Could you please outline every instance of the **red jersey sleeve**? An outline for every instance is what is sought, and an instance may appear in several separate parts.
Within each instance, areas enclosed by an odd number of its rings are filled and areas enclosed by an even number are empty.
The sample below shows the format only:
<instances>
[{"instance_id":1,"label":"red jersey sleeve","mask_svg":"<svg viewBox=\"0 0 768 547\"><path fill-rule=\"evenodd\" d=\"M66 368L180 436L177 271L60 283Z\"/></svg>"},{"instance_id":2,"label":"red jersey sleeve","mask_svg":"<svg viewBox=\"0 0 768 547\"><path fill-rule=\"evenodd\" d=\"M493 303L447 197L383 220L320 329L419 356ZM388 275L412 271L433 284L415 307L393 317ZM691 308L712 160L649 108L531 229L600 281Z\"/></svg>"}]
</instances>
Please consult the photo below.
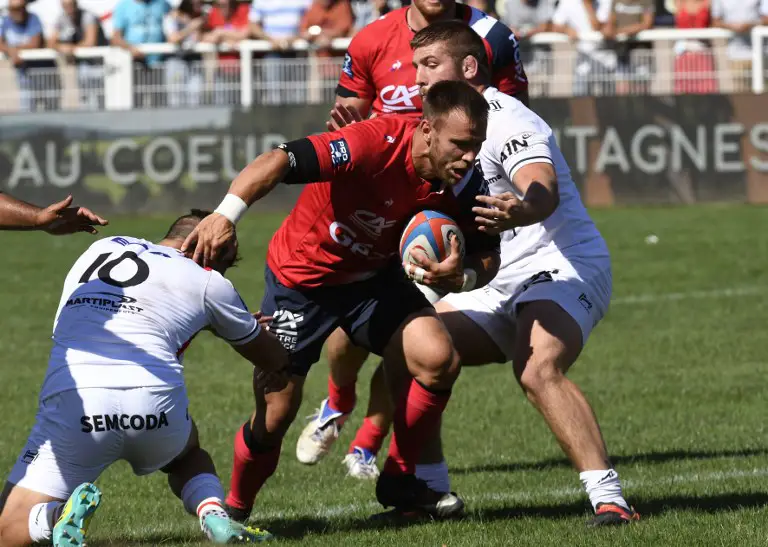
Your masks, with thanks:
<instances>
[{"instance_id":1,"label":"red jersey sleeve","mask_svg":"<svg viewBox=\"0 0 768 547\"><path fill-rule=\"evenodd\" d=\"M336 92L341 97L356 97L373 101L376 96L376 90L373 79L371 60L374 58L376 44L370 33L365 28L352 39L345 55L342 69Z\"/></svg>"},{"instance_id":2,"label":"red jersey sleeve","mask_svg":"<svg viewBox=\"0 0 768 547\"><path fill-rule=\"evenodd\" d=\"M324 133L307 137L313 146L317 156L321 180L331 180L345 174L370 174L378 172L382 159L382 146L385 141L385 135L380 129L375 121L371 120L350 125L337 131Z\"/></svg>"}]
</instances>

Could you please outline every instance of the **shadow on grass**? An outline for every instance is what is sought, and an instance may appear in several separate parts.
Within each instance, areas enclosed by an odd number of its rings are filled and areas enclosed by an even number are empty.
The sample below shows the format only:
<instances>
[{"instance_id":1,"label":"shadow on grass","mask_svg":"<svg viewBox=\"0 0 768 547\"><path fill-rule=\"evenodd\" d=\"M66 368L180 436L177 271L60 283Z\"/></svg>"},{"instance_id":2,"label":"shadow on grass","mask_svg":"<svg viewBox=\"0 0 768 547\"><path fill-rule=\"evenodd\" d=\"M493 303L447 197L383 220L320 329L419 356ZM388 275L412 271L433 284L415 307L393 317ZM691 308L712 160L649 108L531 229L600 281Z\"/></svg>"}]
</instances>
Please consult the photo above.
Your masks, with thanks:
<instances>
[{"instance_id":1,"label":"shadow on grass","mask_svg":"<svg viewBox=\"0 0 768 547\"><path fill-rule=\"evenodd\" d=\"M400 518L352 518L341 520L308 517L308 518L277 520L266 523L268 528L279 538L292 539L300 539L308 535L317 535L377 530L382 531L403 529L412 527L429 525L431 521ZM675 511L692 511L704 513L720 513L749 508L768 507L768 493L724 493L726 494L696 497L679 496L639 499L637 509L644 519ZM494 508L472 510L460 521L467 523L485 523L504 520L529 518L553 520L583 517L585 524L592 514L585 502L575 502L569 504L521 506L505 506Z\"/></svg>"},{"instance_id":2,"label":"shadow on grass","mask_svg":"<svg viewBox=\"0 0 768 547\"><path fill-rule=\"evenodd\" d=\"M689 450L656 451L630 455L611 456L611 460L614 465L629 465L639 463L660 463L683 460L705 460L725 458L743 458L768 455L768 448L758 448L754 449L728 450L707 451ZM490 472L488 473L545 470L557 467L571 467L570 461L565 458L554 458L537 462L520 462L493 464L486 464L464 467L451 467L451 474L461 475Z\"/></svg>"},{"instance_id":3,"label":"shadow on grass","mask_svg":"<svg viewBox=\"0 0 768 547\"><path fill-rule=\"evenodd\" d=\"M202 543L205 538L201 535L186 533L181 531L164 534L157 533L149 534L143 537L121 538L88 540L87 547L135 547L173 545L185 545L196 546Z\"/></svg>"}]
</instances>

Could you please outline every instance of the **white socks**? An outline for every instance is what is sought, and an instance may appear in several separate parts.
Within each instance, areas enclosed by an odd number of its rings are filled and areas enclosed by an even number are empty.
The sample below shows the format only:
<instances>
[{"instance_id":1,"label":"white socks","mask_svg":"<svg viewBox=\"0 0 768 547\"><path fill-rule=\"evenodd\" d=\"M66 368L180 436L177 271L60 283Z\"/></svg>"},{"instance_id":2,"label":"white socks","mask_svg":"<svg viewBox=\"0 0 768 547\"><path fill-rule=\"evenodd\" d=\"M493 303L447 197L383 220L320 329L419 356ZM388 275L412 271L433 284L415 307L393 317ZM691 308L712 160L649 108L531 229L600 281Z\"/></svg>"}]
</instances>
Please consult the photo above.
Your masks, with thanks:
<instances>
[{"instance_id":1,"label":"white socks","mask_svg":"<svg viewBox=\"0 0 768 547\"><path fill-rule=\"evenodd\" d=\"M618 473L613 469L595 470L582 472L579 476L588 495L594 509L596 510L599 503L614 503L623 507L629 510L629 505L624 499Z\"/></svg>"},{"instance_id":2,"label":"white socks","mask_svg":"<svg viewBox=\"0 0 768 547\"><path fill-rule=\"evenodd\" d=\"M182 501L187 512L193 515L197 515L202 522L203 517L213 510L220 510L226 515L223 508L224 491L220 481L216 475L208 473L204 473L194 477L187 482L182 489L181 494Z\"/></svg>"},{"instance_id":3,"label":"white socks","mask_svg":"<svg viewBox=\"0 0 768 547\"><path fill-rule=\"evenodd\" d=\"M52 530L61 513L65 502L55 501L54 502L42 503L36 505L31 509L28 520L29 535L33 543L48 542L52 539Z\"/></svg>"},{"instance_id":4,"label":"white socks","mask_svg":"<svg viewBox=\"0 0 768 547\"><path fill-rule=\"evenodd\" d=\"M416 477L425 481L432 490L442 493L447 493L451 491L447 462L444 460L440 462L432 464L417 464L415 470Z\"/></svg>"}]
</instances>

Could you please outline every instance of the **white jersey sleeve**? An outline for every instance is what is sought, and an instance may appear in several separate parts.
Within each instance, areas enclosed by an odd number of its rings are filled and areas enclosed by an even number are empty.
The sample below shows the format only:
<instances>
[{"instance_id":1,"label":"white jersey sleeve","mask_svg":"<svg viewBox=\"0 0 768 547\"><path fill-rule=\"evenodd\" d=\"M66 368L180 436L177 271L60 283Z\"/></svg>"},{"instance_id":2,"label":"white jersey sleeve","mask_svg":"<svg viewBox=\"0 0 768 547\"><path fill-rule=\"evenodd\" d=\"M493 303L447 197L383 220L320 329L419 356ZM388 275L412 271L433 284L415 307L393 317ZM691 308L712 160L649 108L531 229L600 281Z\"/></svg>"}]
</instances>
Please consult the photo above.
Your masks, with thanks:
<instances>
[{"instance_id":1,"label":"white jersey sleeve","mask_svg":"<svg viewBox=\"0 0 768 547\"><path fill-rule=\"evenodd\" d=\"M552 153L550 145L550 135L533 128L531 130L522 132L496 141L499 148L497 152L506 174L513 182L515 174L524 166L535 163L544 163L553 164Z\"/></svg>"},{"instance_id":2,"label":"white jersey sleeve","mask_svg":"<svg viewBox=\"0 0 768 547\"><path fill-rule=\"evenodd\" d=\"M212 328L216 333L232 345L242 345L254 339L259 334L261 327L249 310L232 284L217 272L212 272L204 294L204 306Z\"/></svg>"}]
</instances>

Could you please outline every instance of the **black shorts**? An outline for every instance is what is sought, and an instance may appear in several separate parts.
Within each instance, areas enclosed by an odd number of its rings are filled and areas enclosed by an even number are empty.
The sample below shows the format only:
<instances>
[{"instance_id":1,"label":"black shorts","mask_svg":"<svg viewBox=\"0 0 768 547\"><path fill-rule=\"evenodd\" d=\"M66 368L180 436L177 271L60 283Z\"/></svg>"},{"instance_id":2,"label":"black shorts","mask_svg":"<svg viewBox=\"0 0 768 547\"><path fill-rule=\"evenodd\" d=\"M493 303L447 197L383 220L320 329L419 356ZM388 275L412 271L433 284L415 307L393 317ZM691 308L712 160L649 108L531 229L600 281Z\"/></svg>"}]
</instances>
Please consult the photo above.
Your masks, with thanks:
<instances>
[{"instance_id":1,"label":"black shorts","mask_svg":"<svg viewBox=\"0 0 768 547\"><path fill-rule=\"evenodd\" d=\"M342 285L299 290L286 287L276 277L269 267L265 267L265 293L261 308L262 313L273 317L269 330L278 337L291 355L291 373L305 377L312 365L319 360L323 344L337 327L341 326L355 344L381 356L389 341L406 318L413 313L432 307L420 290L408 279L399 264L386 268L369 280Z\"/></svg>"}]
</instances>

